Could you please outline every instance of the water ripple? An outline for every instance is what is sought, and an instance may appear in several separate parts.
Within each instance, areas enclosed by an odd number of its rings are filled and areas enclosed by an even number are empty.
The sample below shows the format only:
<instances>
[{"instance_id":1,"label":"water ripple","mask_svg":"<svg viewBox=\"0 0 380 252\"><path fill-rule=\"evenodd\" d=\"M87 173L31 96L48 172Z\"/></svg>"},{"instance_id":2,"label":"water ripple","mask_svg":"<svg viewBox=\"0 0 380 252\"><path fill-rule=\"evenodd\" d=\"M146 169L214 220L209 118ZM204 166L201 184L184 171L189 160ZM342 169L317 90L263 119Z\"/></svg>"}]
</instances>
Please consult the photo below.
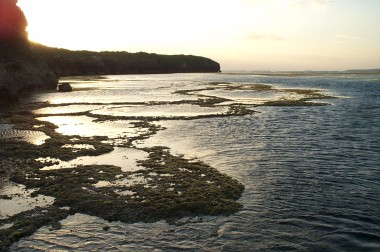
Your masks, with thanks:
<instances>
[{"instance_id":1,"label":"water ripple","mask_svg":"<svg viewBox=\"0 0 380 252\"><path fill-rule=\"evenodd\" d=\"M120 223L109 223L99 218L77 214L63 221L63 228L55 231L45 227L32 236L14 245L13 251L87 250L130 251L380 251L380 172L379 168L380 160L380 92L378 80L339 78L327 76L291 78L225 74L221 75L185 75L167 76L173 85L183 86L185 82L199 78L203 81L216 81L246 83L266 83L283 88L325 88L335 95L350 98L333 100L333 106L315 107L261 107L256 109L262 113L241 117L216 118L186 121L167 121L158 123L167 128L142 144L168 146L175 152L198 158L244 183L246 189L240 201L244 206L242 211L227 217L203 217L199 219L187 220L177 225L170 225L166 222L126 224ZM152 87L151 81L158 76L152 76L146 84ZM109 227L109 231L104 230L105 225Z\"/></svg>"}]
</instances>

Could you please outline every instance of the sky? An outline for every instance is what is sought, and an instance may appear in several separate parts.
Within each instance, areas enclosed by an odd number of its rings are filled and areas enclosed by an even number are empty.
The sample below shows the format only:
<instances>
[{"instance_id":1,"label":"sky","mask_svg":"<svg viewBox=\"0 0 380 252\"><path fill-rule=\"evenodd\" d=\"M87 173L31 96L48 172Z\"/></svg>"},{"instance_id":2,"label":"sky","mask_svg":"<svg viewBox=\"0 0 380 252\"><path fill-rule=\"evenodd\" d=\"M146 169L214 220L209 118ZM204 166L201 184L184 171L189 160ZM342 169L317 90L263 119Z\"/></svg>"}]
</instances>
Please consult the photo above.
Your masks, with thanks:
<instances>
[{"instance_id":1,"label":"sky","mask_svg":"<svg viewBox=\"0 0 380 252\"><path fill-rule=\"evenodd\" d=\"M28 31L30 40L50 46L75 50L146 52L164 54L188 54L208 57L220 63L223 70L265 70L280 71L303 70L335 70L380 68L380 0L19 0L18 4L24 12L28 20Z\"/></svg>"}]
</instances>

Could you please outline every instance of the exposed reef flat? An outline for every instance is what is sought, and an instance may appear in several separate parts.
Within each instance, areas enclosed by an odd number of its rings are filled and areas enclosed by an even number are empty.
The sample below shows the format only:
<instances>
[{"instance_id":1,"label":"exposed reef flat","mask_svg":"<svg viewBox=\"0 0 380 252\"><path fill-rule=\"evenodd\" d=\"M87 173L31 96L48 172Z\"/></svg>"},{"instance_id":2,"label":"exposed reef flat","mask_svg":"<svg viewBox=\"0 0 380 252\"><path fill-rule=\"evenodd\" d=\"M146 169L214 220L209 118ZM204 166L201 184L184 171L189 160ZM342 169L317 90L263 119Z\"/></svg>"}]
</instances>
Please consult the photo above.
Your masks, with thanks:
<instances>
[{"instance_id":1,"label":"exposed reef flat","mask_svg":"<svg viewBox=\"0 0 380 252\"><path fill-rule=\"evenodd\" d=\"M270 85L226 83L222 82L192 83L177 88L153 87L156 93L144 87L143 92L153 93L149 100L145 97L130 102L108 99L109 91L114 91L115 87L107 88L94 85L90 88L92 78L74 85L74 92L69 94L45 93L24 105L17 105L2 113L0 120L0 130L10 130L42 134L47 137L41 143L8 137L6 133L1 137L0 153L1 161L0 172L1 176L0 191L10 184L18 188L25 188L25 196L3 193L0 198L5 203L25 199L24 205L31 201L36 202L29 210L5 214L0 220L0 247L5 249L20 238L30 235L44 225L52 229L59 229L61 221L69 215L81 213L99 217L109 221L122 221L128 223L143 221L150 222L165 220L170 223L175 223L180 218L188 216L211 215L228 215L240 210L243 206L238 201L244 190L244 186L236 180L199 160L173 154L172 150L164 146L144 146L137 143L149 138L165 128L160 126L160 120L193 120L201 118L246 116L253 114L258 106L272 105L265 102L280 100L299 105L319 104L314 102L315 99L332 98L319 90L287 89L278 89ZM106 99L101 98L102 102L97 102L97 96L85 103L72 102L79 92L82 96L89 92L101 90L105 93ZM60 96L60 103L54 104L44 101L44 97L48 97L48 102L53 100ZM135 83L137 91L142 88ZM130 93L135 91L125 87Z\"/></svg>"},{"instance_id":2,"label":"exposed reef flat","mask_svg":"<svg viewBox=\"0 0 380 252\"><path fill-rule=\"evenodd\" d=\"M80 156L97 155L112 152L114 147L106 141L106 137L94 137L66 136L56 133L53 124L36 120L32 114L24 114L20 117L15 111L13 114L2 118L2 122L12 123L17 128L33 130L38 125L38 131L43 132L51 137L43 145L36 145L18 141L9 141L1 147L0 154L4 162L9 163L0 170L2 177L20 185L25 185L27 189L33 189L32 198L42 195L54 198L54 204L46 207L36 208L27 213L23 212L0 220L0 226L6 227L0 231L0 245L4 248L23 236L31 234L43 225L59 226L58 221L70 214L83 213L98 216L110 221L120 220L126 222L144 221L149 222L165 219L169 221L185 216L192 216L200 214L230 214L242 208L236 201L241 195L245 187L237 181L219 172L213 168L199 161L193 161L171 155L166 147L145 148L141 150L147 153L147 158L137 162L141 169L134 171L127 172L116 166L106 165L80 165L71 168L48 170L42 168L64 160L71 160ZM135 126L150 130L132 140L142 139L155 132L159 127L142 122ZM72 149L63 146L74 145L91 145L93 148L80 148ZM12 197L4 199L12 201ZM41 218L33 218L37 215Z\"/></svg>"}]
</instances>

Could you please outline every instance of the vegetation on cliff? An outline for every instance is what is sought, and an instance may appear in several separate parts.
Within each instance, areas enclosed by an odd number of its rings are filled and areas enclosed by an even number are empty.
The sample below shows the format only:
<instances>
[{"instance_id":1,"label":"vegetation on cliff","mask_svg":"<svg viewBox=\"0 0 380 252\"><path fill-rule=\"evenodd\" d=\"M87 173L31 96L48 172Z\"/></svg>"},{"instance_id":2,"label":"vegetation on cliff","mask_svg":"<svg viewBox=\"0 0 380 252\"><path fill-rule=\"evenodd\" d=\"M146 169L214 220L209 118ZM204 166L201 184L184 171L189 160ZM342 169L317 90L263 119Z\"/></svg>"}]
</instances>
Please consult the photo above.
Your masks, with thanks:
<instances>
[{"instance_id":1,"label":"vegetation on cliff","mask_svg":"<svg viewBox=\"0 0 380 252\"><path fill-rule=\"evenodd\" d=\"M101 75L105 74L109 75L124 74L143 74L166 73L210 72L220 72L220 67L219 63L207 58L189 55L161 55L152 53L138 52L140 53L118 52L105 51L103 52L81 51L71 51L66 49L52 48L37 44L32 44L33 50L45 60L50 69L60 76L91 75Z\"/></svg>"}]
</instances>

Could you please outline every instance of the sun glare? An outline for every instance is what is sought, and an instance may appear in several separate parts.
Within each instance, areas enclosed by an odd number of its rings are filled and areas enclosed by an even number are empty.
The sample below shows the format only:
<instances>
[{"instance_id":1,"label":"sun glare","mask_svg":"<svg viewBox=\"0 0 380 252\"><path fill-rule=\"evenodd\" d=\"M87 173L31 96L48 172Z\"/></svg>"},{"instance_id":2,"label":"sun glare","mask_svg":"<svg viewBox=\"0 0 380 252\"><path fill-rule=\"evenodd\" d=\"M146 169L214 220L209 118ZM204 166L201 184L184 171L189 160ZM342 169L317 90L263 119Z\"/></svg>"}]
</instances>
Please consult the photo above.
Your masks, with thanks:
<instances>
[{"instance_id":1,"label":"sun glare","mask_svg":"<svg viewBox=\"0 0 380 252\"><path fill-rule=\"evenodd\" d=\"M24 11L29 21L28 31L30 40L37 41L48 45L76 49L135 49L139 46L141 50L149 46L157 48L164 47L170 48L175 44L187 44L191 41L198 43L205 43L204 38L211 34L229 30L239 17L236 8L232 1L205 1L197 0L180 2L172 0L154 1L148 0L132 1L110 0L106 2L102 1L88 1L58 0L54 1L38 0L34 1L20 0L19 4Z\"/></svg>"}]
</instances>

